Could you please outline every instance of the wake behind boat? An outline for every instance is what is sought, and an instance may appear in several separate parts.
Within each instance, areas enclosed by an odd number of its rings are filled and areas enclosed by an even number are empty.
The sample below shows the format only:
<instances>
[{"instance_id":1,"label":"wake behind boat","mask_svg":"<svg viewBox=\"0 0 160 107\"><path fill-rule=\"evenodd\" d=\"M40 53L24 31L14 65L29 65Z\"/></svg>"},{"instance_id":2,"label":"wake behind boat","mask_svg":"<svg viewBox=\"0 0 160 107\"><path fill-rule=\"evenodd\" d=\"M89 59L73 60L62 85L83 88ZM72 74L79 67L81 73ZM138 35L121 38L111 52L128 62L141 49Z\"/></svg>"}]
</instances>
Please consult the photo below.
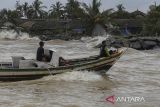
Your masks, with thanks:
<instances>
[{"instance_id":1,"label":"wake behind boat","mask_svg":"<svg viewBox=\"0 0 160 107\"><path fill-rule=\"evenodd\" d=\"M46 63L44 62L38 62L34 60L17 58L15 60L13 57L13 62L1 62L0 65L0 81L10 81L29 80L36 79L49 75L53 75L62 73L66 72L70 72L75 70L78 71L86 70L91 71L97 71L103 70L108 71L113 65L120 57L124 52L124 50L123 49L119 49L117 52L112 55L108 57L104 57L100 58L96 56L91 56L87 58L75 59L68 60L69 64L64 66L56 66L58 67L53 66L51 62ZM18 66L17 63L16 63L18 60ZM53 59L53 56L52 57ZM51 60L52 62L52 59Z\"/></svg>"}]
</instances>

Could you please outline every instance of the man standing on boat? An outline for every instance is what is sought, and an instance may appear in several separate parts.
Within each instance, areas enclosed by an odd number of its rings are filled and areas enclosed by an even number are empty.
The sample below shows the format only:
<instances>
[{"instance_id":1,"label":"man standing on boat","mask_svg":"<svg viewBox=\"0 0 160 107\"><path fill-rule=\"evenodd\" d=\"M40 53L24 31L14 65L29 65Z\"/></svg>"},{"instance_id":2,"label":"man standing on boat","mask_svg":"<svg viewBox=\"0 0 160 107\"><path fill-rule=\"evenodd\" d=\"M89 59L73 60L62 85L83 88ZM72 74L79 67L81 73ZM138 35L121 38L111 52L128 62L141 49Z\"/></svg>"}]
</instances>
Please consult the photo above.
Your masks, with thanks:
<instances>
[{"instance_id":1,"label":"man standing on boat","mask_svg":"<svg viewBox=\"0 0 160 107\"><path fill-rule=\"evenodd\" d=\"M45 57L44 54L44 47L43 49L44 45L44 42L42 41L40 42L39 43L40 46L37 50L37 54L36 59L39 61L43 61L44 57Z\"/></svg>"}]
</instances>

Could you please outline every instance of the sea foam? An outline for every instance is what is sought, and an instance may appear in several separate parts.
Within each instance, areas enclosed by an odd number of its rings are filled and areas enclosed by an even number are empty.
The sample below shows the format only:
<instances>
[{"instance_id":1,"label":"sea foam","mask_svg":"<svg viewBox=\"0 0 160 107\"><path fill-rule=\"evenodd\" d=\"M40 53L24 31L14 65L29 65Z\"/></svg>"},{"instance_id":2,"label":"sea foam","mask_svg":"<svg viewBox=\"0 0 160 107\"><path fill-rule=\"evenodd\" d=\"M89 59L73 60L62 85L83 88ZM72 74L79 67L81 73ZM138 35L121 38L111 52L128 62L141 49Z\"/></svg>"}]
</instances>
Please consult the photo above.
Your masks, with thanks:
<instances>
[{"instance_id":1,"label":"sea foam","mask_svg":"<svg viewBox=\"0 0 160 107\"><path fill-rule=\"evenodd\" d=\"M14 30L0 30L0 40L39 40L39 38L37 37L31 37L28 33L20 32L19 33Z\"/></svg>"}]
</instances>

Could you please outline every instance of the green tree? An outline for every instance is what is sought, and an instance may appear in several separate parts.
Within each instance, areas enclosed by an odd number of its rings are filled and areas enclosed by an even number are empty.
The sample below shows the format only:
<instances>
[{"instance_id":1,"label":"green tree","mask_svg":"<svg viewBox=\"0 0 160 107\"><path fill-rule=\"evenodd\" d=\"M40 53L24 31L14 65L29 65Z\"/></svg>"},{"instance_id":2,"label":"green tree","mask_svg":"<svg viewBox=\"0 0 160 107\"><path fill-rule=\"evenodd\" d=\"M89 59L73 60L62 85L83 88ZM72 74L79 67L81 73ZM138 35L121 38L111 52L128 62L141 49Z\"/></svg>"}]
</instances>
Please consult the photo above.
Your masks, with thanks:
<instances>
[{"instance_id":1,"label":"green tree","mask_svg":"<svg viewBox=\"0 0 160 107\"><path fill-rule=\"evenodd\" d=\"M118 6L117 4L117 8L119 12L125 11L125 6L124 8L123 4L119 4Z\"/></svg>"},{"instance_id":2,"label":"green tree","mask_svg":"<svg viewBox=\"0 0 160 107\"><path fill-rule=\"evenodd\" d=\"M64 5L63 7L62 3L58 2L55 3L57 4L52 4L50 8L51 8L49 11L49 17L56 18L57 19L61 19L59 18L64 17Z\"/></svg>"},{"instance_id":3,"label":"green tree","mask_svg":"<svg viewBox=\"0 0 160 107\"><path fill-rule=\"evenodd\" d=\"M27 2L25 2L22 6L23 12L23 16L27 18L28 18L28 16L29 6Z\"/></svg>"},{"instance_id":4,"label":"green tree","mask_svg":"<svg viewBox=\"0 0 160 107\"><path fill-rule=\"evenodd\" d=\"M80 2L79 2L76 0L68 0L67 5L66 3L65 9L67 16L69 19L74 19L81 18L83 14L83 10L80 6Z\"/></svg>"},{"instance_id":5,"label":"green tree","mask_svg":"<svg viewBox=\"0 0 160 107\"><path fill-rule=\"evenodd\" d=\"M12 19L17 18L19 18L19 15L16 10L12 10L2 9L0 12L0 19L3 20L8 21L12 21Z\"/></svg>"},{"instance_id":6,"label":"green tree","mask_svg":"<svg viewBox=\"0 0 160 107\"><path fill-rule=\"evenodd\" d=\"M120 5L117 5L117 11L114 12L111 16L112 18L121 19L125 19L132 18L130 13L126 11L124 6L122 4L118 4Z\"/></svg>"},{"instance_id":7,"label":"green tree","mask_svg":"<svg viewBox=\"0 0 160 107\"><path fill-rule=\"evenodd\" d=\"M17 13L19 16L20 17L24 16L23 15L23 7L20 3L20 1L16 1L16 5L15 5Z\"/></svg>"},{"instance_id":8,"label":"green tree","mask_svg":"<svg viewBox=\"0 0 160 107\"><path fill-rule=\"evenodd\" d=\"M8 20L11 21L16 18L20 18L20 17L16 10L8 10L8 14L7 12L8 16Z\"/></svg>"},{"instance_id":9,"label":"green tree","mask_svg":"<svg viewBox=\"0 0 160 107\"><path fill-rule=\"evenodd\" d=\"M155 8L151 8L147 15L145 22L144 30L143 33L150 36L151 35L160 35L160 5L158 6L153 7Z\"/></svg>"},{"instance_id":10,"label":"green tree","mask_svg":"<svg viewBox=\"0 0 160 107\"><path fill-rule=\"evenodd\" d=\"M47 14L46 13L43 9L48 7L45 6L42 6L43 3L39 0L35 0L32 5L32 9L30 10L34 11L33 14L33 18L45 18L43 17Z\"/></svg>"},{"instance_id":11,"label":"green tree","mask_svg":"<svg viewBox=\"0 0 160 107\"><path fill-rule=\"evenodd\" d=\"M113 11L113 9L109 9L102 12L100 12L100 10L101 2L98 0L93 0L91 5L87 5L86 3L83 3L83 6L85 10L85 19L88 33L91 34L91 33L93 29L96 24L99 24L103 26L108 23L109 23L110 19L110 16Z\"/></svg>"},{"instance_id":12,"label":"green tree","mask_svg":"<svg viewBox=\"0 0 160 107\"><path fill-rule=\"evenodd\" d=\"M29 19L31 19L35 18L35 12L32 6L29 6L28 9L27 14L27 18Z\"/></svg>"},{"instance_id":13,"label":"green tree","mask_svg":"<svg viewBox=\"0 0 160 107\"><path fill-rule=\"evenodd\" d=\"M3 20L7 20L8 18L8 10L6 9L2 9L0 12L0 19Z\"/></svg>"}]
</instances>

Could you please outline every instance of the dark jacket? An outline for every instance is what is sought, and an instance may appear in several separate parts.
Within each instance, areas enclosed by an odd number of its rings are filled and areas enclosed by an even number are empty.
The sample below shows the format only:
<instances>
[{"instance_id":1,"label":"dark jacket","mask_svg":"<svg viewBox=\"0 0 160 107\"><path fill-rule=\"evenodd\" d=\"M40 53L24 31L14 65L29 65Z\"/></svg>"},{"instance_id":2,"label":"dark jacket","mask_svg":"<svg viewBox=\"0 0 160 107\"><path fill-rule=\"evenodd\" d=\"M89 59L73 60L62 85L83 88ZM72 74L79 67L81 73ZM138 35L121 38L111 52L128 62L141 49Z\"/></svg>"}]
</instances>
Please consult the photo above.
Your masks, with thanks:
<instances>
[{"instance_id":1,"label":"dark jacket","mask_svg":"<svg viewBox=\"0 0 160 107\"><path fill-rule=\"evenodd\" d=\"M43 61L42 60L44 56L44 48L43 47L39 47L37 50L37 57L35 58L39 61Z\"/></svg>"}]
</instances>

